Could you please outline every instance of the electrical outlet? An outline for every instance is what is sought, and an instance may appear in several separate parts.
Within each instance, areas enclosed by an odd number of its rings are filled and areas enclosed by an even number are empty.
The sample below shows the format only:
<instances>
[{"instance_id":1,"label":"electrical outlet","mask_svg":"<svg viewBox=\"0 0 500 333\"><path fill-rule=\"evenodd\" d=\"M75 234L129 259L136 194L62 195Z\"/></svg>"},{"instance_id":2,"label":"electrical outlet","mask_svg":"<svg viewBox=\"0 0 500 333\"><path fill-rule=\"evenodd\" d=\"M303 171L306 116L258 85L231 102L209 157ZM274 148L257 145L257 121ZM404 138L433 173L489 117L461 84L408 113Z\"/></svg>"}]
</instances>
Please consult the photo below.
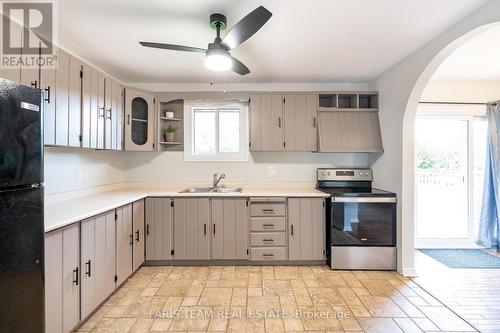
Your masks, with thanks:
<instances>
[{"instance_id":1,"label":"electrical outlet","mask_svg":"<svg viewBox=\"0 0 500 333\"><path fill-rule=\"evenodd\" d=\"M275 176L277 174L277 170L276 167L268 167L267 172L269 177L270 176Z\"/></svg>"},{"instance_id":2,"label":"electrical outlet","mask_svg":"<svg viewBox=\"0 0 500 333\"><path fill-rule=\"evenodd\" d=\"M82 169L81 171L80 169L76 171L76 179L77 183L80 183L82 180L83 176Z\"/></svg>"}]
</instances>

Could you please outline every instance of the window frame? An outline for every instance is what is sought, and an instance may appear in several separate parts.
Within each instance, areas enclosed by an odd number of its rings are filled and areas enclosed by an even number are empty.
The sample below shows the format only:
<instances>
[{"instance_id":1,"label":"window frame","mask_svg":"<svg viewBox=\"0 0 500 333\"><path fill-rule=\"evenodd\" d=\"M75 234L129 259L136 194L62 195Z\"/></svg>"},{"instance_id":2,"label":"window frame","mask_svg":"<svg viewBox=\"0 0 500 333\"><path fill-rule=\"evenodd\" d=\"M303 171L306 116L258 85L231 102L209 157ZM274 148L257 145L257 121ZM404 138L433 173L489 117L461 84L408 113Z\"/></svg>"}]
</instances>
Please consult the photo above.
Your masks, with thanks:
<instances>
[{"instance_id":1,"label":"window frame","mask_svg":"<svg viewBox=\"0 0 500 333\"><path fill-rule=\"evenodd\" d=\"M184 161L193 162L248 162L249 158L249 132L248 109L248 105L244 103L230 102L186 102L184 108L184 139L185 143L184 156ZM197 109L210 110L215 110L215 142L216 152L212 155L199 155L194 153L194 146L195 142L194 137L195 132L194 125L194 114ZM239 143L240 151L237 153L227 153L219 152L219 112L222 110L239 110L240 115L239 120L240 131L239 136Z\"/></svg>"}]
</instances>

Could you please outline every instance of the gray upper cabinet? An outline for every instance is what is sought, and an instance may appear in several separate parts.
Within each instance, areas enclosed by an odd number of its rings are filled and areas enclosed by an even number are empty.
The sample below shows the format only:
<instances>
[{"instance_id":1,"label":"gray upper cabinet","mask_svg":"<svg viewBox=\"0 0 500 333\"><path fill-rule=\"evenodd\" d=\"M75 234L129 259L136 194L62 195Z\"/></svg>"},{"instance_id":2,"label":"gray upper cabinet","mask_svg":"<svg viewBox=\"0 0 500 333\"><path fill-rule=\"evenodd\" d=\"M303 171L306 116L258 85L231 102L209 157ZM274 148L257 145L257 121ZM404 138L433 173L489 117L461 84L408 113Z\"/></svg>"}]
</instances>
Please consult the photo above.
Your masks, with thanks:
<instances>
[{"instance_id":1,"label":"gray upper cabinet","mask_svg":"<svg viewBox=\"0 0 500 333\"><path fill-rule=\"evenodd\" d=\"M285 135L284 144L285 151L317 151L317 95L312 94L308 95L284 95L284 131Z\"/></svg>"},{"instance_id":2,"label":"gray upper cabinet","mask_svg":"<svg viewBox=\"0 0 500 333\"><path fill-rule=\"evenodd\" d=\"M324 204L325 200L322 198L288 198L288 205L289 241L289 260L324 260L325 233L325 211Z\"/></svg>"},{"instance_id":3,"label":"gray upper cabinet","mask_svg":"<svg viewBox=\"0 0 500 333\"><path fill-rule=\"evenodd\" d=\"M144 200L140 200L133 203L133 232L134 230L133 239L134 237L133 246L133 271L137 270L144 262L145 258L145 242L144 229L145 221L144 219L145 215L145 211Z\"/></svg>"},{"instance_id":4,"label":"gray upper cabinet","mask_svg":"<svg viewBox=\"0 0 500 333\"><path fill-rule=\"evenodd\" d=\"M382 152L383 148L380 127L378 111L332 111L330 112L319 112L319 152Z\"/></svg>"},{"instance_id":5,"label":"gray upper cabinet","mask_svg":"<svg viewBox=\"0 0 500 333\"><path fill-rule=\"evenodd\" d=\"M70 55L68 88L68 146L73 147L81 147L81 121L82 117L81 108L82 70L83 63Z\"/></svg>"},{"instance_id":6,"label":"gray upper cabinet","mask_svg":"<svg viewBox=\"0 0 500 333\"><path fill-rule=\"evenodd\" d=\"M74 224L67 227L52 232L45 235L45 286L46 332L61 333L66 333L71 332L78 323L80 318L79 255L79 228L78 224Z\"/></svg>"},{"instance_id":7,"label":"gray upper cabinet","mask_svg":"<svg viewBox=\"0 0 500 333\"><path fill-rule=\"evenodd\" d=\"M57 53L56 89L56 131L55 144L61 146L68 146L69 106L69 90L70 56L65 52L59 49Z\"/></svg>"},{"instance_id":8,"label":"gray upper cabinet","mask_svg":"<svg viewBox=\"0 0 500 333\"><path fill-rule=\"evenodd\" d=\"M282 151L284 142L283 137L283 99L281 95L263 94L251 95L250 102L250 151L254 152L263 151Z\"/></svg>"},{"instance_id":9,"label":"gray upper cabinet","mask_svg":"<svg viewBox=\"0 0 500 333\"><path fill-rule=\"evenodd\" d=\"M175 259L189 260L196 259L210 259L210 236L209 232L210 214L210 198L174 198L174 246L175 244L174 255Z\"/></svg>"},{"instance_id":10,"label":"gray upper cabinet","mask_svg":"<svg viewBox=\"0 0 500 333\"><path fill-rule=\"evenodd\" d=\"M55 98L56 90L56 69L43 68L41 69L40 86L43 92L44 121L44 145L55 145L56 121L56 102Z\"/></svg>"},{"instance_id":11,"label":"gray upper cabinet","mask_svg":"<svg viewBox=\"0 0 500 333\"><path fill-rule=\"evenodd\" d=\"M154 127L155 111L153 95L145 92L127 88L125 91L125 138L124 142L125 146L125 150L140 151L153 151L154 147Z\"/></svg>"},{"instance_id":12,"label":"gray upper cabinet","mask_svg":"<svg viewBox=\"0 0 500 333\"><path fill-rule=\"evenodd\" d=\"M223 198L225 199L213 198L211 208L212 240L211 238L212 259L247 259L248 241L248 214L247 199Z\"/></svg>"},{"instance_id":13,"label":"gray upper cabinet","mask_svg":"<svg viewBox=\"0 0 500 333\"><path fill-rule=\"evenodd\" d=\"M116 286L120 286L133 272L133 261L132 259L133 253L132 249L133 245L132 211L132 205L130 204L116 209L116 275L117 277Z\"/></svg>"},{"instance_id":14,"label":"gray upper cabinet","mask_svg":"<svg viewBox=\"0 0 500 333\"><path fill-rule=\"evenodd\" d=\"M173 231L171 198L146 198L146 260L168 260L172 259L173 241L172 229Z\"/></svg>"}]
</instances>

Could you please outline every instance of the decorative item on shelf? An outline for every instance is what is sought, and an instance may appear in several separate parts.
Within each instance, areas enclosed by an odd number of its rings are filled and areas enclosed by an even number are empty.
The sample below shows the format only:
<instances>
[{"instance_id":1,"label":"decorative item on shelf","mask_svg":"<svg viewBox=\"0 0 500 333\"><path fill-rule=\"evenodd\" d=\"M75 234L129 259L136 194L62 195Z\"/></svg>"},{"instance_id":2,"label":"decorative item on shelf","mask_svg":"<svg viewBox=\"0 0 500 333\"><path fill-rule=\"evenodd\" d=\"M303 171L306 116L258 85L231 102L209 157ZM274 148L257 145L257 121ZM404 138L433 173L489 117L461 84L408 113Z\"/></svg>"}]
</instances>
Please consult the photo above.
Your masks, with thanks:
<instances>
[{"instance_id":1,"label":"decorative item on shelf","mask_svg":"<svg viewBox=\"0 0 500 333\"><path fill-rule=\"evenodd\" d=\"M174 112L171 108L167 108L166 110L165 108L165 118L172 119L174 118Z\"/></svg>"},{"instance_id":2,"label":"decorative item on shelf","mask_svg":"<svg viewBox=\"0 0 500 333\"><path fill-rule=\"evenodd\" d=\"M174 142L175 140L175 132L177 129L177 127L169 125L164 130L164 138L166 142Z\"/></svg>"}]
</instances>

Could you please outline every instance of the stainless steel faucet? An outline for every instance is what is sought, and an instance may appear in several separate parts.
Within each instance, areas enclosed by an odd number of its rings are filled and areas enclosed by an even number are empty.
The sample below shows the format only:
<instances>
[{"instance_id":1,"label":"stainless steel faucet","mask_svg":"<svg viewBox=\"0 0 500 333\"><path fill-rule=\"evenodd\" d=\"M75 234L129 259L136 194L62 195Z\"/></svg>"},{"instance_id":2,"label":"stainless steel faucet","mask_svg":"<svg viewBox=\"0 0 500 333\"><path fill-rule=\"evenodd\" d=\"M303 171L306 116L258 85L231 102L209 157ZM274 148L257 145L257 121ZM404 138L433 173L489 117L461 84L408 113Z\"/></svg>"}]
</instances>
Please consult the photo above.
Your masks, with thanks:
<instances>
[{"instance_id":1,"label":"stainless steel faucet","mask_svg":"<svg viewBox=\"0 0 500 333\"><path fill-rule=\"evenodd\" d=\"M217 188L219 183L221 180L226 178L226 176L223 172L219 177L219 175L218 173L214 173L213 178L213 188Z\"/></svg>"}]
</instances>

